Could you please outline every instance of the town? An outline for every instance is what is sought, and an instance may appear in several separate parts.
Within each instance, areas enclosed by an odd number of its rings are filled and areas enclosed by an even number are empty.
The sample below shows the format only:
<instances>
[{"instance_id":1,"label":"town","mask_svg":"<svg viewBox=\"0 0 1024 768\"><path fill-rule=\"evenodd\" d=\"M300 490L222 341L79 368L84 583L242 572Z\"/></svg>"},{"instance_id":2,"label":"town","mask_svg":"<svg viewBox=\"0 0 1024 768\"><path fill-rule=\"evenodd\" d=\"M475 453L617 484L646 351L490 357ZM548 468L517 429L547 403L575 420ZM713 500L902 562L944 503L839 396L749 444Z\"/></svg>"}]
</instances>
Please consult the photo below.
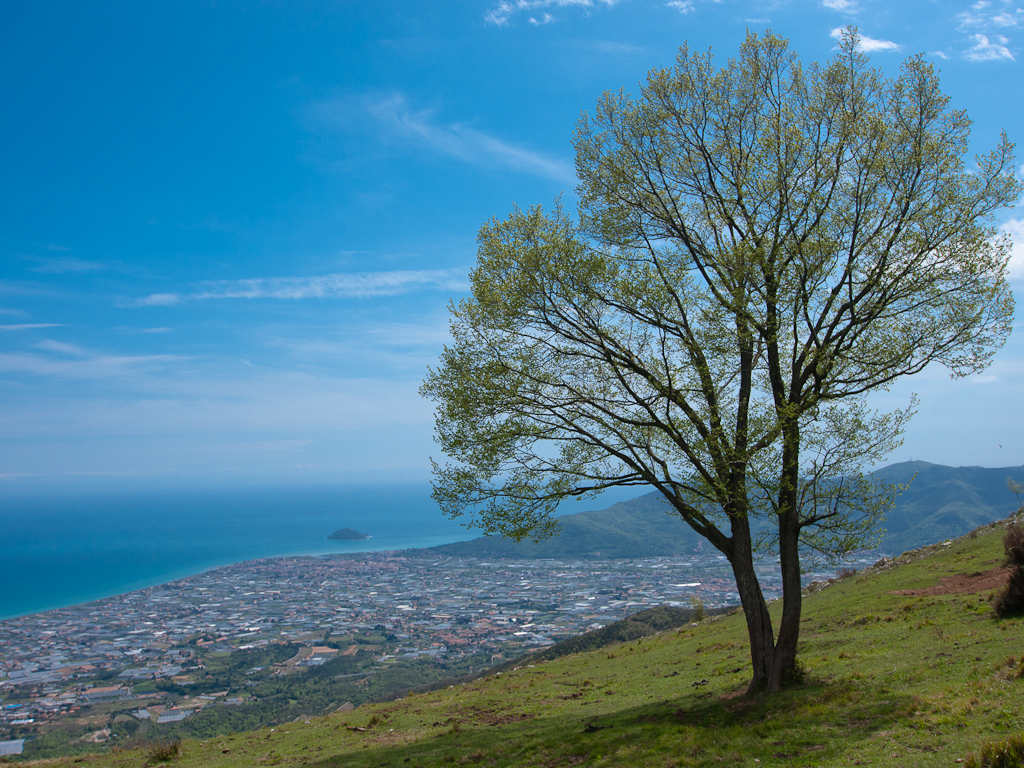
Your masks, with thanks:
<instances>
[{"instance_id":1,"label":"town","mask_svg":"<svg viewBox=\"0 0 1024 768\"><path fill-rule=\"evenodd\" d=\"M236 706L248 701L244 692L216 691L205 695L168 697L157 685L187 687L205 678L210 658L272 646L298 647L293 656L275 664L246 671L260 678L295 674L360 650L373 652L373 671L414 659L452 663L470 657L494 664L603 626L654 605L721 607L738 602L728 562L721 555L638 559L522 560L455 559L414 552L384 552L339 556L273 558L242 563L111 598L0 622L0 702L0 737L17 753L23 738L45 733L48 721L78 716L104 703L114 703L137 719L160 724L181 721L209 706ZM781 586L775 562L761 561L757 570L767 599L777 597ZM95 743L106 741L111 729L107 726L87 735ZM833 571L806 574L807 581L827 579Z\"/></svg>"}]
</instances>

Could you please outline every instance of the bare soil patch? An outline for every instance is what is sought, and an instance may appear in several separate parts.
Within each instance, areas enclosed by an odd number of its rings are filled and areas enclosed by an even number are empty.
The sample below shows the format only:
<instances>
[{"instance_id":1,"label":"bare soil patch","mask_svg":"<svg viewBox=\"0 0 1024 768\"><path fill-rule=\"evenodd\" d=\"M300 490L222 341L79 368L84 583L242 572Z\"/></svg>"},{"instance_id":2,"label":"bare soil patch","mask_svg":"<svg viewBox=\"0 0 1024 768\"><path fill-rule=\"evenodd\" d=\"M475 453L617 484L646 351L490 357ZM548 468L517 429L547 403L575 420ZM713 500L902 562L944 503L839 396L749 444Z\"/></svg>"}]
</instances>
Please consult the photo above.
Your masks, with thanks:
<instances>
[{"instance_id":1,"label":"bare soil patch","mask_svg":"<svg viewBox=\"0 0 1024 768\"><path fill-rule=\"evenodd\" d=\"M958 574L941 578L939 585L930 588L892 591L891 594L907 596L933 596L951 594L969 594L1003 587L1009 581L1009 570L1003 567L996 567L986 571L967 574Z\"/></svg>"}]
</instances>

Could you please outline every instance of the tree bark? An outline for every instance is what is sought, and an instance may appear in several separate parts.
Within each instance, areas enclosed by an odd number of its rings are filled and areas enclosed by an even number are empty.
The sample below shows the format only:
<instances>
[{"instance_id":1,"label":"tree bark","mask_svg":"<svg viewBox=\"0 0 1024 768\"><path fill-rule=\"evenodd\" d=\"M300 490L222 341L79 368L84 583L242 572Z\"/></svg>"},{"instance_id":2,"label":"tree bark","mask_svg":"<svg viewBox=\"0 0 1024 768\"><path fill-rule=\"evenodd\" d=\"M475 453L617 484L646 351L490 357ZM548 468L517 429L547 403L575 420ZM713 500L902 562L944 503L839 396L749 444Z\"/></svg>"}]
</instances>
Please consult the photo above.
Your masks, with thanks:
<instances>
[{"instance_id":1,"label":"tree bark","mask_svg":"<svg viewBox=\"0 0 1024 768\"><path fill-rule=\"evenodd\" d=\"M775 645L772 623L754 567L748 518L732 519L732 548L730 560L747 625L750 647L752 670L752 678L747 690L748 694L767 689L773 677Z\"/></svg>"},{"instance_id":2,"label":"tree bark","mask_svg":"<svg viewBox=\"0 0 1024 768\"><path fill-rule=\"evenodd\" d=\"M782 467L782 479L779 496L779 547L783 594L783 608L772 674L768 684L768 692L777 692L795 670L802 604L799 540L800 531L798 501L799 473L799 449L800 443L799 426L792 422L784 429Z\"/></svg>"}]
</instances>

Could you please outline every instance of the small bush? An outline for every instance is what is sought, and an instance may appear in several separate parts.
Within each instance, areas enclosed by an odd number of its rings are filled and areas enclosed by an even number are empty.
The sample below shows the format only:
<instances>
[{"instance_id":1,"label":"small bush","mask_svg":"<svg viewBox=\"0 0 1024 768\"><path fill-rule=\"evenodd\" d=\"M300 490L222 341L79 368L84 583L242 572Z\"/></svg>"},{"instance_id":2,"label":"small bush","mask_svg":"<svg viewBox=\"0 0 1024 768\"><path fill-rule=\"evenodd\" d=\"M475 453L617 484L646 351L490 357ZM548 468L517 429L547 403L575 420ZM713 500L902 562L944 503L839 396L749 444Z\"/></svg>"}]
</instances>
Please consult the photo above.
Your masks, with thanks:
<instances>
[{"instance_id":1,"label":"small bush","mask_svg":"<svg viewBox=\"0 0 1024 768\"><path fill-rule=\"evenodd\" d=\"M843 568L837 575L837 579L842 580L851 577L857 574L857 570L852 568Z\"/></svg>"},{"instance_id":2,"label":"small bush","mask_svg":"<svg viewBox=\"0 0 1024 768\"><path fill-rule=\"evenodd\" d=\"M997 616L1001 617L1024 612L1024 526L1016 523L1008 527L1003 539L1005 554L1005 565L1009 567L1009 580L1005 588L996 596L994 610Z\"/></svg>"},{"instance_id":3,"label":"small bush","mask_svg":"<svg viewBox=\"0 0 1024 768\"><path fill-rule=\"evenodd\" d=\"M791 667L784 671L782 677L782 681L783 687L795 687L804 685L807 679L807 671L800 659L795 659Z\"/></svg>"},{"instance_id":4,"label":"small bush","mask_svg":"<svg viewBox=\"0 0 1024 768\"><path fill-rule=\"evenodd\" d=\"M162 741L151 743L145 750L149 759L154 762L167 762L180 757L181 747L180 740L175 739L171 741Z\"/></svg>"},{"instance_id":5,"label":"small bush","mask_svg":"<svg viewBox=\"0 0 1024 768\"><path fill-rule=\"evenodd\" d=\"M706 610L703 600L697 595L691 596L692 620L698 622L703 621L706 617Z\"/></svg>"},{"instance_id":6,"label":"small bush","mask_svg":"<svg viewBox=\"0 0 1024 768\"><path fill-rule=\"evenodd\" d=\"M1015 736L1006 741L1000 742L991 742L983 745L979 755L969 754L964 763L965 768L1024 768L1024 736Z\"/></svg>"},{"instance_id":7,"label":"small bush","mask_svg":"<svg viewBox=\"0 0 1024 768\"><path fill-rule=\"evenodd\" d=\"M1005 555L1005 565L1010 566L1024 566L1024 526L1018 523L1009 525L1003 539Z\"/></svg>"}]
</instances>

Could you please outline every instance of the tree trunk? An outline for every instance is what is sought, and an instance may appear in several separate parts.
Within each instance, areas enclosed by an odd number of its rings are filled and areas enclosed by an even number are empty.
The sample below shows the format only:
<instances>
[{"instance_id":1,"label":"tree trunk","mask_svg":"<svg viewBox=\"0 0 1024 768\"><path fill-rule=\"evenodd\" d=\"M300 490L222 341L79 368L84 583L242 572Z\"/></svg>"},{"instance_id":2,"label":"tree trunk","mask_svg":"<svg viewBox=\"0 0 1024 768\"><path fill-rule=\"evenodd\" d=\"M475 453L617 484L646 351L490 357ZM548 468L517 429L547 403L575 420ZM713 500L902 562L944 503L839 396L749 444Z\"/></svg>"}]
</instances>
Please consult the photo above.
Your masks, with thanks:
<instances>
[{"instance_id":1,"label":"tree trunk","mask_svg":"<svg viewBox=\"0 0 1024 768\"><path fill-rule=\"evenodd\" d=\"M801 575L800 571L798 490L799 484L799 427L795 424L789 424L784 434L782 477L779 496L779 547L783 594L783 608L772 674L767 687L768 692L777 692L795 671L802 602Z\"/></svg>"},{"instance_id":2,"label":"tree trunk","mask_svg":"<svg viewBox=\"0 0 1024 768\"><path fill-rule=\"evenodd\" d=\"M732 552L730 559L748 629L753 676L746 692L751 693L767 689L773 677L775 646L772 623L754 567L748 519L732 519Z\"/></svg>"},{"instance_id":3,"label":"tree trunk","mask_svg":"<svg viewBox=\"0 0 1024 768\"><path fill-rule=\"evenodd\" d=\"M774 666L767 687L768 692L776 692L795 672L796 658L802 606L802 595L798 540L799 529L796 510L790 510L780 515L780 564L782 573L783 607L778 639L775 648Z\"/></svg>"}]
</instances>

